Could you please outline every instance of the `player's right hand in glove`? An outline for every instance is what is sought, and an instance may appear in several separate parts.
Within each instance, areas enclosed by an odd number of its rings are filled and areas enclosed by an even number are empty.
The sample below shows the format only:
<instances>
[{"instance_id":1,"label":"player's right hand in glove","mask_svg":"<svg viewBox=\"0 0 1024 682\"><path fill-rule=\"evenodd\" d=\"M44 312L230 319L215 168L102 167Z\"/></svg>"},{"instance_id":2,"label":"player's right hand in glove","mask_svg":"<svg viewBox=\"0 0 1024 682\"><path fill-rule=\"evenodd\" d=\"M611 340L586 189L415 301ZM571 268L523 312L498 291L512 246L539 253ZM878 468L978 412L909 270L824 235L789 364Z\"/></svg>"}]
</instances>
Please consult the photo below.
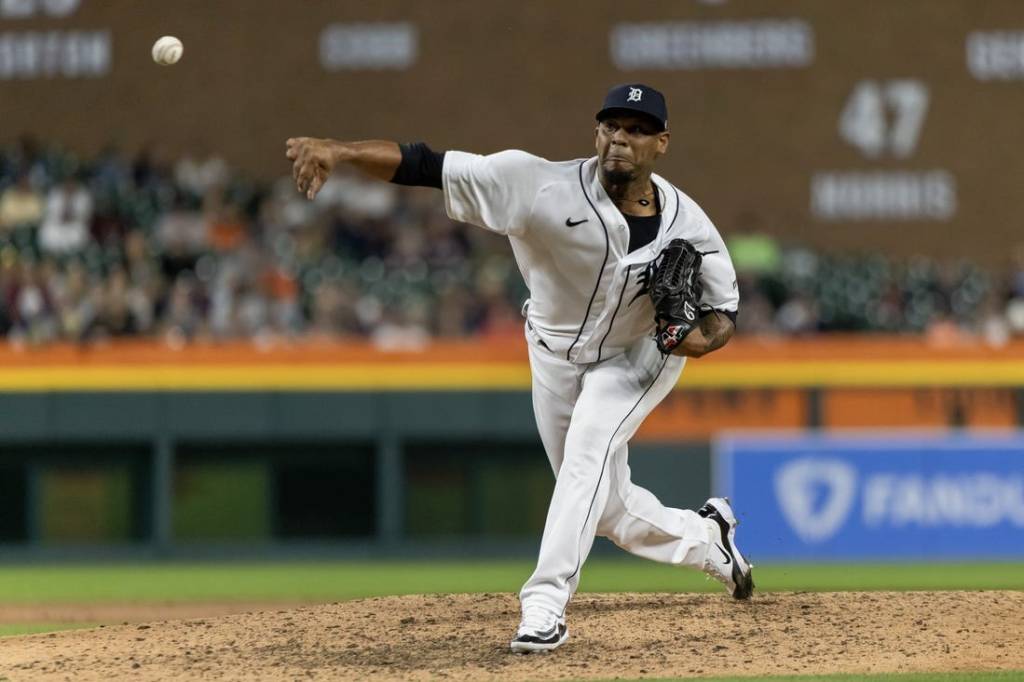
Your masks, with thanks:
<instances>
[{"instance_id":1,"label":"player's right hand in glove","mask_svg":"<svg viewBox=\"0 0 1024 682\"><path fill-rule=\"evenodd\" d=\"M699 275L703 256L688 240L678 238L669 242L659 256L650 287L650 294L655 312L656 331L655 340L659 350L664 354L670 354L698 324L700 306L703 290Z\"/></svg>"}]
</instances>

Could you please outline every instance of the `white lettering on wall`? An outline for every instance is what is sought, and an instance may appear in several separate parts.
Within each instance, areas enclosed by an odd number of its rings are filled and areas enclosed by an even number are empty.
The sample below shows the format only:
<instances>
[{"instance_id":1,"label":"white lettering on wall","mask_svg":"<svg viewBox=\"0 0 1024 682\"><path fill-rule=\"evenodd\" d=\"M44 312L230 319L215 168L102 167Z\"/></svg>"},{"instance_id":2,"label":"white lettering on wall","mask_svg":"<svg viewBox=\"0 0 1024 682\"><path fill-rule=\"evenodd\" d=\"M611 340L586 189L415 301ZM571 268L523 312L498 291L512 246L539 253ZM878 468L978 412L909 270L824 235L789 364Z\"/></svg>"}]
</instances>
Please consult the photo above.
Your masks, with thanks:
<instances>
[{"instance_id":1,"label":"white lettering on wall","mask_svg":"<svg viewBox=\"0 0 1024 682\"><path fill-rule=\"evenodd\" d=\"M948 220L955 214L957 207L956 179L949 172L942 170L920 171L877 171L817 172L811 178L811 212L819 219L834 221L886 220Z\"/></svg>"},{"instance_id":2,"label":"white lettering on wall","mask_svg":"<svg viewBox=\"0 0 1024 682\"><path fill-rule=\"evenodd\" d=\"M976 79L984 81L995 80L1024 80L1024 31L977 31L968 34L966 41L966 57L968 70Z\"/></svg>"},{"instance_id":3,"label":"white lettering on wall","mask_svg":"<svg viewBox=\"0 0 1024 682\"><path fill-rule=\"evenodd\" d=\"M839 120L839 132L843 138L869 158L877 158L887 153L898 158L906 158L915 151L929 104L929 93L927 87L919 80L897 80L885 81L863 80L856 85L847 100Z\"/></svg>"},{"instance_id":4,"label":"white lettering on wall","mask_svg":"<svg viewBox=\"0 0 1024 682\"><path fill-rule=\"evenodd\" d=\"M12 32L0 33L0 80L47 78L93 78L106 75L111 69L111 37L109 31L50 31L46 32Z\"/></svg>"},{"instance_id":5,"label":"white lettering on wall","mask_svg":"<svg viewBox=\"0 0 1024 682\"><path fill-rule=\"evenodd\" d=\"M989 528L1005 524L1024 529L1024 477L980 471L953 474L877 473L860 477L854 467L842 460L813 456L790 461L776 472L774 484L776 499L786 521L798 537L808 544L825 542L839 535L856 512L855 500L860 499L860 519L868 529L919 527L930 528Z\"/></svg>"},{"instance_id":6,"label":"white lettering on wall","mask_svg":"<svg viewBox=\"0 0 1024 682\"><path fill-rule=\"evenodd\" d=\"M979 472L956 475L883 474L870 476L864 483L862 519L868 527L939 527L943 526L987 528L1006 523L1024 529L1024 478L1017 476L1000 476L993 473Z\"/></svg>"},{"instance_id":7,"label":"white lettering on wall","mask_svg":"<svg viewBox=\"0 0 1024 682\"><path fill-rule=\"evenodd\" d=\"M405 22L393 23L368 23L330 24L321 32L319 49L321 65L328 71L366 69L408 69L416 62L418 55L418 32L413 24Z\"/></svg>"},{"instance_id":8,"label":"white lettering on wall","mask_svg":"<svg viewBox=\"0 0 1024 682\"><path fill-rule=\"evenodd\" d=\"M0 18L9 19L21 19L39 16L43 17L62 18L73 14L80 6L82 0L0 0Z\"/></svg>"},{"instance_id":9,"label":"white lettering on wall","mask_svg":"<svg viewBox=\"0 0 1024 682\"><path fill-rule=\"evenodd\" d=\"M807 22L797 19L716 22L675 22L621 23L614 26L610 34L610 58L619 70L642 69L761 68L796 68L809 66L814 60L814 30Z\"/></svg>"}]
</instances>

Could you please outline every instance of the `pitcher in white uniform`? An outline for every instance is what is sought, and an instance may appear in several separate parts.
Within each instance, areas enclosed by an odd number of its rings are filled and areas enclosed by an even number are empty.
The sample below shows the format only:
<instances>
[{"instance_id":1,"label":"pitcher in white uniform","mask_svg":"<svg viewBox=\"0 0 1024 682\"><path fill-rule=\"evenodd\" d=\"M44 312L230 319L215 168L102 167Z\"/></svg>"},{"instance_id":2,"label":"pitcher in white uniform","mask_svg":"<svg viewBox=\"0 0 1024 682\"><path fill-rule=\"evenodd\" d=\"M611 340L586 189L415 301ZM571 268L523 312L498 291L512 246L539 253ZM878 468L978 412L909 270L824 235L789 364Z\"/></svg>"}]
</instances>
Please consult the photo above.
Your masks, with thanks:
<instances>
[{"instance_id":1,"label":"pitcher in white uniform","mask_svg":"<svg viewBox=\"0 0 1024 682\"><path fill-rule=\"evenodd\" d=\"M289 138L287 150L299 191L313 199L334 167L346 162L381 180L443 189L448 216L507 236L530 294L524 310L535 416L540 436L556 478L535 571L521 590L522 619L510 646L516 652L554 650L568 639L565 614L596 535L603 535L628 552L656 561L699 569L721 581L736 599L749 599L753 589L751 566L735 546L736 519L728 499L712 498L696 511L665 507L653 494L630 481L628 443L644 419L677 383L687 357L699 357L723 347L733 335L739 298L734 270L724 242L712 222L692 199L653 171L656 160L669 150L667 107L662 93L642 83L612 87L596 117L595 157L555 163L516 149L483 156L459 151L435 152L423 143L403 144L387 141L344 142L310 138ZM662 355L654 342L654 311L646 289L661 249L675 238L684 238L705 254L700 276L703 289L701 322L670 355Z\"/></svg>"}]
</instances>

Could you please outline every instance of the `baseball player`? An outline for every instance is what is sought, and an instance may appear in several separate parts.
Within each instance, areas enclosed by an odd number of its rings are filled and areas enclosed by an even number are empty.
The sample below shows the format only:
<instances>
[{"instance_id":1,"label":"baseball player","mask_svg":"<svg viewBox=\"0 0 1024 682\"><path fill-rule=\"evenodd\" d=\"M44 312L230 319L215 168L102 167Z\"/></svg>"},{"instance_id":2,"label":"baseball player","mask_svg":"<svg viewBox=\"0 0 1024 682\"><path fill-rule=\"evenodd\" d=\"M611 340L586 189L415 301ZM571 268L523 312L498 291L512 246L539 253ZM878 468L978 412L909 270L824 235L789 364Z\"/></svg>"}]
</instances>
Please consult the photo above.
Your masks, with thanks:
<instances>
[{"instance_id":1,"label":"baseball player","mask_svg":"<svg viewBox=\"0 0 1024 682\"><path fill-rule=\"evenodd\" d=\"M595 157L555 163L516 149L483 156L459 151L436 152L423 143L406 144L384 141L343 142L309 138L289 138L286 150L299 191L313 199L335 166L346 162L383 181L443 189L448 216L507 236L531 295L523 307L532 378L533 407L540 436L556 478L535 570L520 592L522 619L510 646L517 653L556 649L568 639L565 613L596 535L603 535L628 552L657 561L700 569L722 582L735 599L749 599L753 589L751 566L735 546L736 518L727 498L713 498L697 511L665 507L653 494L631 482L626 446L644 419L676 384L687 357L699 357L723 347L733 335L739 297L734 270L720 234L696 202L652 170L669 145L667 106L661 93L645 84L629 84L611 88L596 116Z\"/></svg>"}]
</instances>

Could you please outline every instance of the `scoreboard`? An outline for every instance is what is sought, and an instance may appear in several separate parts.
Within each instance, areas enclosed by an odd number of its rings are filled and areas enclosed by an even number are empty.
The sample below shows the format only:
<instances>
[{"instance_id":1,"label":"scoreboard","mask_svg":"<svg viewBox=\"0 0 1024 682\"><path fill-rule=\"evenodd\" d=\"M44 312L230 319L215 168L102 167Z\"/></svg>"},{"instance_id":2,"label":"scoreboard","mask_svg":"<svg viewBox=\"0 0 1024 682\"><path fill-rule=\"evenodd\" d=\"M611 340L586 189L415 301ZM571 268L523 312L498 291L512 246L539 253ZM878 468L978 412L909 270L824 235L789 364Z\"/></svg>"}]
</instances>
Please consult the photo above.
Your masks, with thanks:
<instances>
[{"instance_id":1,"label":"scoreboard","mask_svg":"<svg viewBox=\"0 0 1024 682\"><path fill-rule=\"evenodd\" d=\"M1019 251L1023 203L1020 186L1024 173L1016 113L1024 106L1024 3L989 0L901 0L890 2L709 2L686 19L617 23L612 32L612 64L625 74L670 83L676 135L684 153L678 167L681 183L701 201L724 230L752 228L823 248L971 258L999 265Z\"/></svg>"},{"instance_id":2,"label":"scoreboard","mask_svg":"<svg viewBox=\"0 0 1024 682\"><path fill-rule=\"evenodd\" d=\"M297 134L427 141L436 147L485 152L518 147L549 158L575 158L592 154L593 115L609 85L637 80L662 89L668 97L672 144L661 170L706 208L723 231L754 230L827 249L920 253L1001 263L1017 252L1022 223L1020 125L1024 102L1024 3L1020 0L681 0L484 3L456 0L443 2L305 3L300 13L287 0L178 0L174 3L140 3L135 0L0 0L0 96L5 108L0 144L26 131L88 153L113 140L128 151L153 144L167 157L211 148L260 177L271 178L288 173L281 152L284 138ZM157 69L148 59L149 45L163 34L179 35L187 46L184 60L172 69Z\"/></svg>"}]
</instances>

